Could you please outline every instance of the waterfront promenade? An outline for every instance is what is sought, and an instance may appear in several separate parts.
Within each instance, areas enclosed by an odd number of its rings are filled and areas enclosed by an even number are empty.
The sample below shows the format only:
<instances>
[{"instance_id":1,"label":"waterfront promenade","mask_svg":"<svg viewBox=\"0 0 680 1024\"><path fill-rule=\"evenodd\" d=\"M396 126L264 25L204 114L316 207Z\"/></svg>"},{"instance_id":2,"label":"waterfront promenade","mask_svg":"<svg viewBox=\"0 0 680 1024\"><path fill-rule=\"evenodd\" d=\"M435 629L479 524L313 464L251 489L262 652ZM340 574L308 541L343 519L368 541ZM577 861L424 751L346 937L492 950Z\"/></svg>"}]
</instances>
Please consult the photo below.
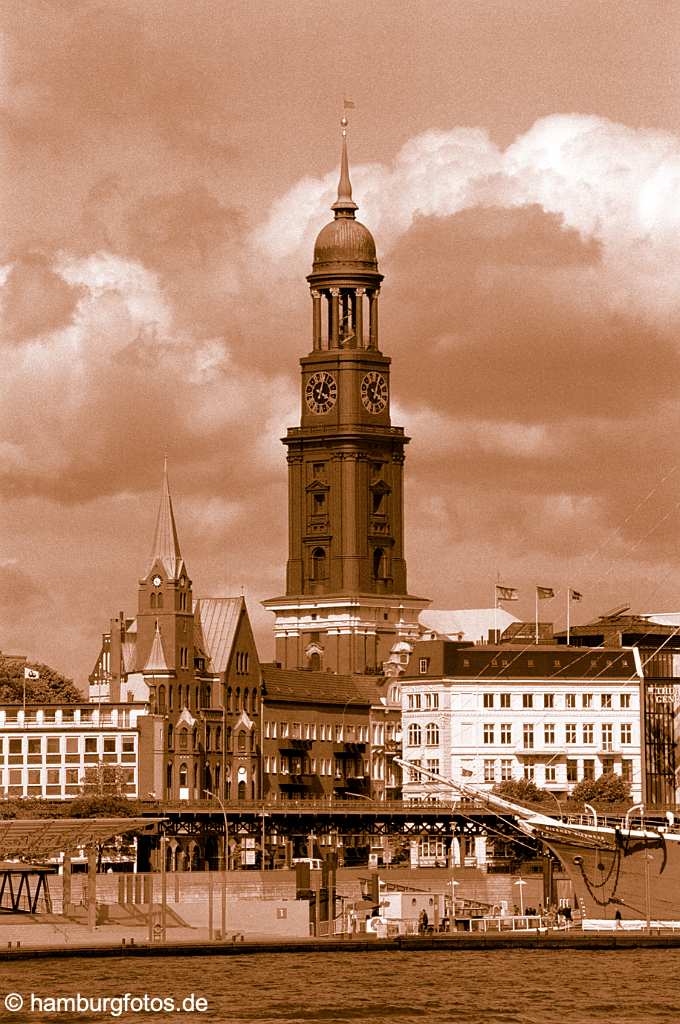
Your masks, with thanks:
<instances>
[{"instance_id":1,"label":"waterfront promenade","mask_svg":"<svg viewBox=\"0 0 680 1024\"><path fill-rule=\"evenodd\" d=\"M529 951L565 950L620 951L649 948L664 949L680 949L680 932L671 930L582 932L579 928L566 931L548 930L540 932L482 933L460 932L421 936L412 935L383 939L364 935L321 938L289 939L273 939L265 935L228 935L225 940L209 941L206 929L172 929L172 938L165 942L147 942L143 931L109 926L97 928L94 933L77 926L51 923L27 924L13 921L1 924L2 939L0 962L52 958L207 956L239 956L278 953L351 953L383 951L404 952L429 951L454 952L518 950Z\"/></svg>"}]
</instances>

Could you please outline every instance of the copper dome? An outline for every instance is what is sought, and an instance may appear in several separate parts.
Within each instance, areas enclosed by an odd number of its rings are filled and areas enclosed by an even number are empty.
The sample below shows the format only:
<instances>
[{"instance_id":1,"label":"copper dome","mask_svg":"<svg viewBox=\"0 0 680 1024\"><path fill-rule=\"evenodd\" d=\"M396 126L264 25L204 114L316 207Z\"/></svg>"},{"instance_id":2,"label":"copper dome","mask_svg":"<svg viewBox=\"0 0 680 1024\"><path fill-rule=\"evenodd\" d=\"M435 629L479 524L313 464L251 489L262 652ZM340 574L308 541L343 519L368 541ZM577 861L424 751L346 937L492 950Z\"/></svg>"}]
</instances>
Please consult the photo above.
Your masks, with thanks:
<instances>
[{"instance_id":1,"label":"copper dome","mask_svg":"<svg viewBox=\"0 0 680 1024\"><path fill-rule=\"evenodd\" d=\"M375 242L370 232L364 225L352 218L340 217L325 225L317 237L314 250L314 270L326 268L329 264L338 265L349 265L357 269L377 271L377 260Z\"/></svg>"}]
</instances>

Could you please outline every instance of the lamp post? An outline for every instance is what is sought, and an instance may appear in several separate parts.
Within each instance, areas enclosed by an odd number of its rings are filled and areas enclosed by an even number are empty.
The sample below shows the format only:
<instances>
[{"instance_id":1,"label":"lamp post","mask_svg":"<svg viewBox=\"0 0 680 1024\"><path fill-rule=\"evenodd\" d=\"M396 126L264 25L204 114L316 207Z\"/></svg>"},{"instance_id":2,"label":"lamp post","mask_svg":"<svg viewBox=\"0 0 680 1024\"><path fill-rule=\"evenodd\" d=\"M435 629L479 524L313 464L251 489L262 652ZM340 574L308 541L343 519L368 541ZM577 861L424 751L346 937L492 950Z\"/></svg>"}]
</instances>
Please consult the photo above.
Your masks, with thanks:
<instances>
[{"instance_id":1,"label":"lamp post","mask_svg":"<svg viewBox=\"0 0 680 1024\"><path fill-rule=\"evenodd\" d=\"M523 887L528 883L520 877L514 884L519 887L520 905L520 913L523 918L524 912Z\"/></svg>"},{"instance_id":2,"label":"lamp post","mask_svg":"<svg viewBox=\"0 0 680 1024\"><path fill-rule=\"evenodd\" d=\"M204 792L208 797L217 801L222 812L224 824L224 845L223 864L222 887L221 912L221 931L222 939L224 939L226 931L227 901L227 873L229 865L228 824L227 813L222 800L218 795L209 790L205 789ZM209 898L212 900L212 890Z\"/></svg>"}]
</instances>

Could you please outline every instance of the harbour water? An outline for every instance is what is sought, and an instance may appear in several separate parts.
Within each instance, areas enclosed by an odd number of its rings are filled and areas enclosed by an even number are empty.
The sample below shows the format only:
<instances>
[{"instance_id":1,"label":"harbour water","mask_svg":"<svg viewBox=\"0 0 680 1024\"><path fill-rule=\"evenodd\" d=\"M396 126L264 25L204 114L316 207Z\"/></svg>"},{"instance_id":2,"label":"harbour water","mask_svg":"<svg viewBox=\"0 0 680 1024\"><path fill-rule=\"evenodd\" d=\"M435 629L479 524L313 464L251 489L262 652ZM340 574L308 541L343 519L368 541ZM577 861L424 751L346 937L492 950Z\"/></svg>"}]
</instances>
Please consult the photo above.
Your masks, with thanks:
<instances>
[{"instance_id":1,"label":"harbour water","mask_svg":"<svg viewBox=\"0 0 680 1024\"><path fill-rule=\"evenodd\" d=\"M206 958L55 960L0 964L0 1019L21 1024L47 1020L81 1024L114 1020L132 1022L156 1020L176 1024L207 1020L233 1024L335 1024L364 1021L374 1024L411 1024L459 1022L470 1024L658 1024L680 1021L680 952L649 949L611 952L552 951L434 952L305 953ZM80 1009L56 1011L47 1000L81 994ZM24 1009L8 1013L3 1000L8 992L22 995ZM102 997L124 997L125 992L138 1001L125 1011L120 1001L105 1009ZM182 1009L153 1009L170 997ZM195 1009L199 998L207 1000L207 1009ZM147 1011L140 1003L146 993Z\"/></svg>"}]
</instances>

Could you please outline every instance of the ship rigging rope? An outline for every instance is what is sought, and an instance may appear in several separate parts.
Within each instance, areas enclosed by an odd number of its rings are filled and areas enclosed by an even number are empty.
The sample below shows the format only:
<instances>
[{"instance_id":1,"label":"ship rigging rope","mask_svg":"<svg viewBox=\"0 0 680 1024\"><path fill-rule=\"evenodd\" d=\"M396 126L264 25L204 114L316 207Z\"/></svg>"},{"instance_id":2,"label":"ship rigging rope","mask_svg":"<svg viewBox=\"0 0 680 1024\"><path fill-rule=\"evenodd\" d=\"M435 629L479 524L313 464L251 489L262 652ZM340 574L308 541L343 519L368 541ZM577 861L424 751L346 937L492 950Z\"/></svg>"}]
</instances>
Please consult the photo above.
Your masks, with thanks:
<instances>
[{"instance_id":1,"label":"ship rigging rope","mask_svg":"<svg viewBox=\"0 0 680 1024\"><path fill-rule=\"evenodd\" d=\"M616 838L616 848L606 877L599 882L589 879L582 860L578 862L579 871L590 896L598 906L605 907L610 904L619 902L616 896L623 858L628 855L628 851L631 844L630 829L626 837L617 828L615 832ZM602 890L611 877L615 868L616 874L610 896L602 900L596 893L595 889ZM663 845L665 855L665 839L660 833L654 845ZM645 833L644 838L644 854L646 858L649 844Z\"/></svg>"}]
</instances>

